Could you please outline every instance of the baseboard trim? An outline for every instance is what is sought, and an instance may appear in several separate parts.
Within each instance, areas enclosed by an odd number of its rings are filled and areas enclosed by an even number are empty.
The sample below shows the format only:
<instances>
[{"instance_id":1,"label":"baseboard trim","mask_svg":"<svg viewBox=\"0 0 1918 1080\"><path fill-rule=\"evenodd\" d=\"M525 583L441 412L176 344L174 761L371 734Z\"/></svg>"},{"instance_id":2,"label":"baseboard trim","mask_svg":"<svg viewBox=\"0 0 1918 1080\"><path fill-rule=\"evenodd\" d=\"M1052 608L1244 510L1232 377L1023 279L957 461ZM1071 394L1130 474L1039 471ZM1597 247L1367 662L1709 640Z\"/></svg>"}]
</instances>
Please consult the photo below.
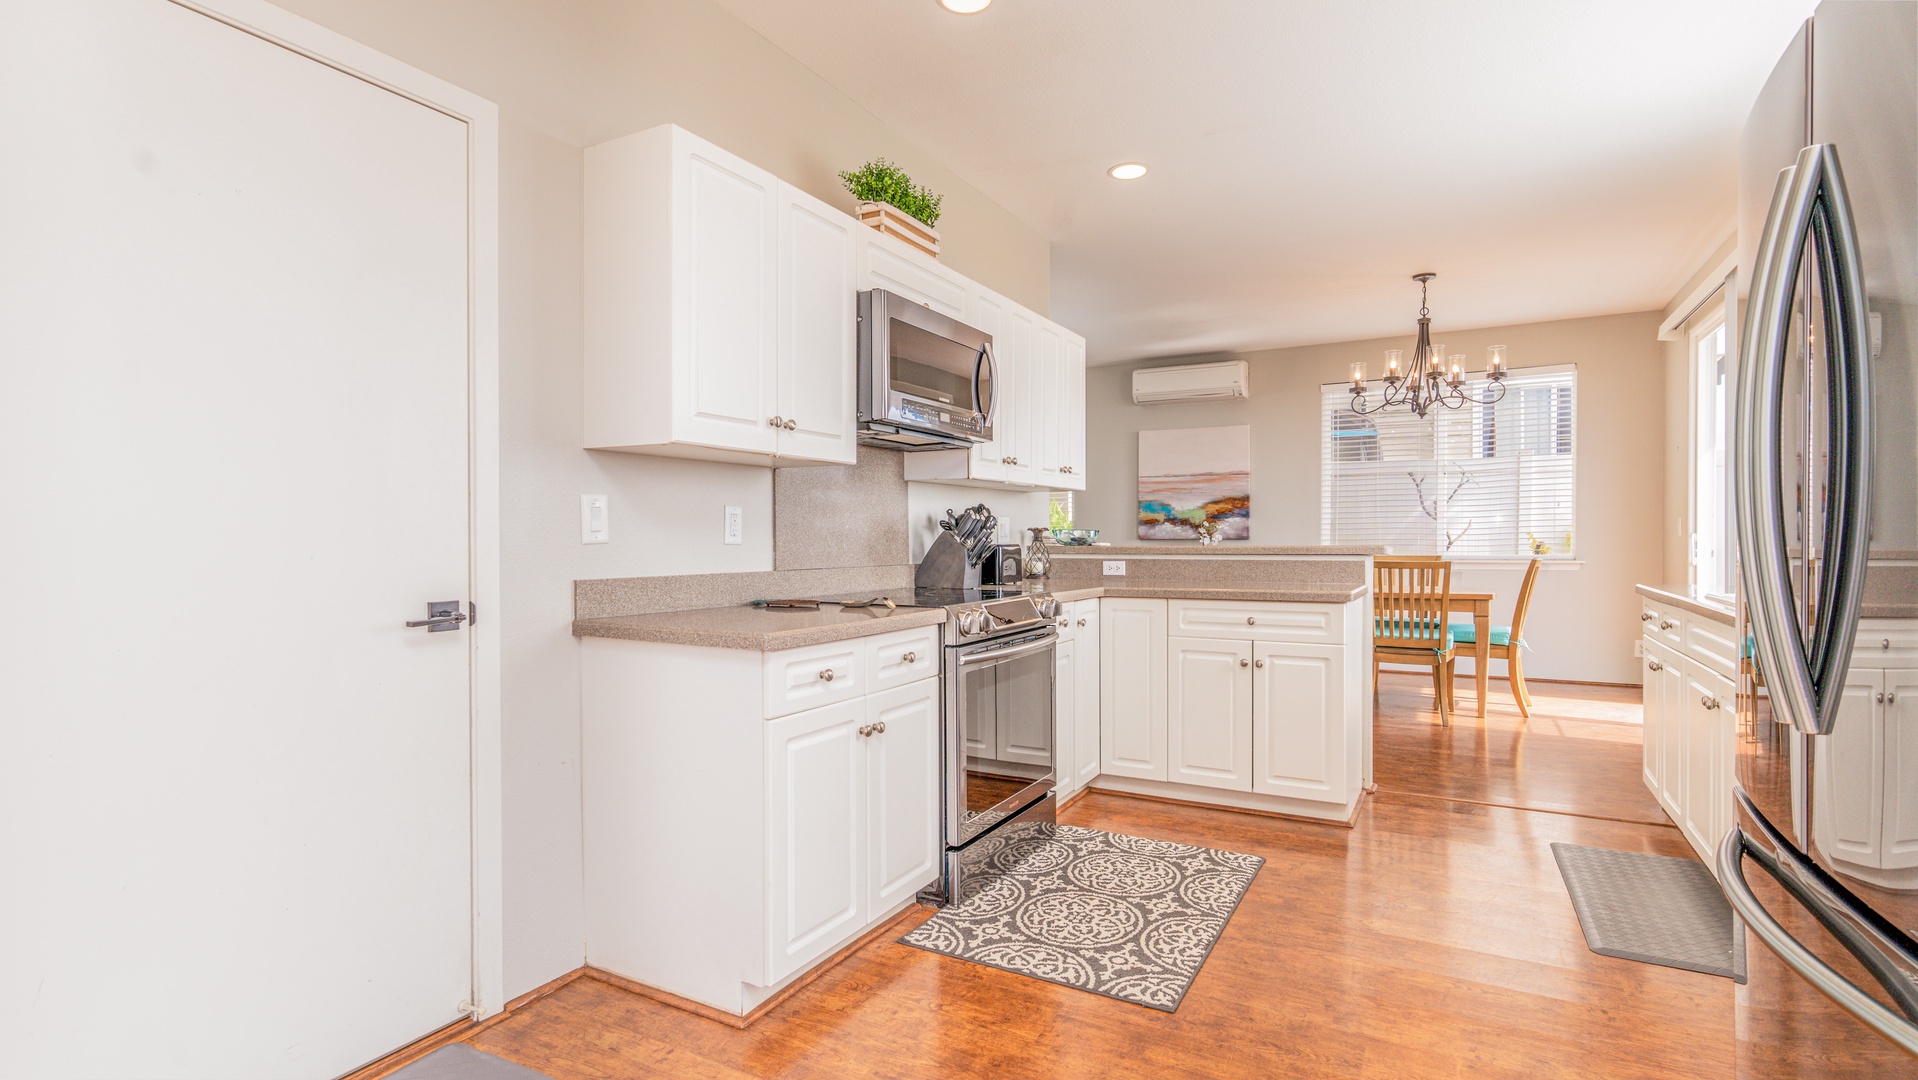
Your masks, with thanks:
<instances>
[{"instance_id":1,"label":"baseboard trim","mask_svg":"<svg viewBox=\"0 0 1918 1080\"><path fill-rule=\"evenodd\" d=\"M777 992L745 1015L740 1016L589 965L580 972L584 976L738 1030L746 1029L789 999L799 991L867 945L893 931L908 919L929 917L933 910L918 904L912 904L848 944Z\"/></svg>"},{"instance_id":2,"label":"baseboard trim","mask_svg":"<svg viewBox=\"0 0 1918 1080\"><path fill-rule=\"evenodd\" d=\"M474 1036L507 1018L518 1009L553 992L588 973L583 967L564 974L508 1002L499 1013L481 1020L464 1019L446 1026L357 1069L344 1075L340 1080L377 1080L446 1045L470 1040Z\"/></svg>"},{"instance_id":3,"label":"baseboard trim","mask_svg":"<svg viewBox=\"0 0 1918 1080\"><path fill-rule=\"evenodd\" d=\"M1088 787L1083 787L1057 805L1055 813L1064 811L1084 798L1092 789Z\"/></svg>"},{"instance_id":4,"label":"baseboard trim","mask_svg":"<svg viewBox=\"0 0 1918 1080\"><path fill-rule=\"evenodd\" d=\"M1351 813L1345 820L1315 817L1259 808L1247 807L1102 787L1094 785L1083 790L1081 794L1092 793L1159 803L1257 816L1338 828L1353 828L1371 791L1363 789Z\"/></svg>"}]
</instances>

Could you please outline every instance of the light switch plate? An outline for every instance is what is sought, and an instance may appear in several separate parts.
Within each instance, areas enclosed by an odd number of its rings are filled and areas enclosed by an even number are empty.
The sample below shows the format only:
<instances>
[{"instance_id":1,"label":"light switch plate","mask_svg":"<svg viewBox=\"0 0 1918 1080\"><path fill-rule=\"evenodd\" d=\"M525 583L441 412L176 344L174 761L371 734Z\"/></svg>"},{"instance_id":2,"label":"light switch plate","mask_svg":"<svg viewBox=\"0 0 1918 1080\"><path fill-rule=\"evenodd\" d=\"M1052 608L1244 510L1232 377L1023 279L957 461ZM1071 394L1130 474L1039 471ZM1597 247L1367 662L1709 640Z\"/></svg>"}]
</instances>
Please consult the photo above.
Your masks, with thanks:
<instances>
[{"instance_id":1,"label":"light switch plate","mask_svg":"<svg viewBox=\"0 0 1918 1080\"><path fill-rule=\"evenodd\" d=\"M1122 560L1104 560L1103 565L1103 575L1108 576L1124 576L1126 572L1126 562Z\"/></svg>"},{"instance_id":2,"label":"light switch plate","mask_svg":"<svg viewBox=\"0 0 1918 1080\"><path fill-rule=\"evenodd\" d=\"M599 544L608 543L610 538L609 503L607 495L581 495L581 544Z\"/></svg>"},{"instance_id":3,"label":"light switch plate","mask_svg":"<svg viewBox=\"0 0 1918 1080\"><path fill-rule=\"evenodd\" d=\"M1641 659L1644 655L1644 642L1642 638L1634 640L1633 647L1633 656Z\"/></svg>"},{"instance_id":4,"label":"light switch plate","mask_svg":"<svg viewBox=\"0 0 1918 1080\"><path fill-rule=\"evenodd\" d=\"M723 543L729 545L738 545L743 543L743 511L741 507L729 505L724 508L724 532Z\"/></svg>"}]
</instances>

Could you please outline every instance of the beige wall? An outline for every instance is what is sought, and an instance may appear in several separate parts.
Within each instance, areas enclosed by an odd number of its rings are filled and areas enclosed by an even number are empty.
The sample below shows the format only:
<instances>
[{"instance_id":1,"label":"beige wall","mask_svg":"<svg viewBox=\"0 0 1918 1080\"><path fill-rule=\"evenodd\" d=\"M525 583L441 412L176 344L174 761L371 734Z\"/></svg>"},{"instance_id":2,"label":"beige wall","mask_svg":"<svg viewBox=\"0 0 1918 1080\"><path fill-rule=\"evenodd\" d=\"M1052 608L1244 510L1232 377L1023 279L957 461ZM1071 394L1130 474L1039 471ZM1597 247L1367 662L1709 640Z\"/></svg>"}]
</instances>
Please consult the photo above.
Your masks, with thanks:
<instances>
[{"instance_id":1,"label":"beige wall","mask_svg":"<svg viewBox=\"0 0 1918 1080\"><path fill-rule=\"evenodd\" d=\"M1549 564L1540 581L1525 636L1533 648L1526 670L1536 677L1637 683L1633 644L1639 633L1634 585L1664 577L1666 361L1656 311L1479 330L1447 330L1440 336L1449 351L1461 351L1481 362L1488 344L1506 344L1513 368L1576 363L1579 372L1578 425L1577 559L1574 565ZM1410 339L1380 339L1251 353L1251 400L1224 404L1139 407L1130 402L1131 370L1179 361L1092 368L1088 378L1088 487L1077 507L1078 525L1103 530L1102 539L1133 543L1136 511L1137 434L1139 430L1241 424L1253 427L1252 543L1313 544L1320 543L1320 385L1346 379L1351 361L1364 360L1376 370L1385 348L1410 348ZM1507 623L1523 567L1455 570L1455 589L1498 593L1494 622Z\"/></svg>"},{"instance_id":2,"label":"beige wall","mask_svg":"<svg viewBox=\"0 0 1918 1080\"><path fill-rule=\"evenodd\" d=\"M834 174L874 156L889 156L944 196L944 263L1041 312L1048 310L1049 244L793 59L707 0L277 0L283 7L496 102L501 108L502 547L503 551L506 992L514 996L579 965L583 955L579 796L579 694L576 643L569 631L573 579L772 569L772 471L764 469L581 451L582 147L662 123L676 122L844 209L852 207ZM583 547L578 540L578 495L609 494L612 543ZM723 506L744 507L746 544L721 544Z\"/></svg>"}]
</instances>

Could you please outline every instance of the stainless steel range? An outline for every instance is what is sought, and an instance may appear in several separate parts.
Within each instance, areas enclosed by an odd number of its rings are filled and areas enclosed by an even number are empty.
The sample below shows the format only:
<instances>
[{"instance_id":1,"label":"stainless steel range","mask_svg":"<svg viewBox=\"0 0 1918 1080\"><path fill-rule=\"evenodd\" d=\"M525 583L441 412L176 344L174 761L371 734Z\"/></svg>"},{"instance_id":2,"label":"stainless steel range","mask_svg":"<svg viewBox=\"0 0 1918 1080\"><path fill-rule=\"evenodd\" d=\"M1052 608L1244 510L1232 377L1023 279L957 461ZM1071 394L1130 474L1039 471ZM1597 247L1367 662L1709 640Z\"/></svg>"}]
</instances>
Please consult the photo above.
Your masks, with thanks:
<instances>
[{"instance_id":1,"label":"stainless steel range","mask_svg":"<svg viewBox=\"0 0 1918 1080\"><path fill-rule=\"evenodd\" d=\"M983 861L975 856L989 840L1055 821L1054 689L1057 600L1018 587L916 590L914 605L946 607L942 675L942 840L945 848L941 881L921 897L936 903L954 902L972 894L982 883Z\"/></svg>"}]
</instances>

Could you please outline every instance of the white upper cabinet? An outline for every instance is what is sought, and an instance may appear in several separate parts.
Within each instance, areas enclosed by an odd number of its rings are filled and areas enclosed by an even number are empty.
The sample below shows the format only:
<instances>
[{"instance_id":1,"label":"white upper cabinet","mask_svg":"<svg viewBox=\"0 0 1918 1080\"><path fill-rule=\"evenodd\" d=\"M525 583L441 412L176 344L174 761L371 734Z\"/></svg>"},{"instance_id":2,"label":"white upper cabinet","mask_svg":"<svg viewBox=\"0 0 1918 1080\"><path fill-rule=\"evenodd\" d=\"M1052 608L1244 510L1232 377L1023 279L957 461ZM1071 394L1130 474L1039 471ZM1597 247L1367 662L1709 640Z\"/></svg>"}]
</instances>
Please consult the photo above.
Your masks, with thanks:
<instances>
[{"instance_id":1,"label":"white upper cabinet","mask_svg":"<svg viewBox=\"0 0 1918 1080\"><path fill-rule=\"evenodd\" d=\"M585 173L585 447L766 464L851 463L854 459L856 222L766 172L670 124L587 149Z\"/></svg>"},{"instance_id":2,"label":"white upper cabinet","mask_svg":"<svg viewBox=\"0 0 1918 1080\"><path fill-rule=\"evenodd\" d=\"M767 172L671 124L591 147L585 153L585 448L778 466L853 463L857 444L857 293L882 288L994 334L998 372L994 441L971 449L908 454L907 479L1083 488L1084 344L1081 339Z\"/></svg>"},{"instance_id":3,"label":"white upper cabinet","mask_svg":"<svg viewBox=\"0 0 1918 1080\"><path fill-rule=\"evenodd\" d=\"M860 290L884 289L963 322L966 318L967 280L897 239L860 224Z\"/></svg>"},{"instance_id":4,"label":"white upper cabinet","mask_svg":"<svg viewBox=\"0 0 1918 1080\"><path fill-rule=\"evenodd\" d=\"M779 187L777 415L781 417L779 455L828 462L852 463L855 459L857 372L856 303L857 269L855 231L866 228L828 205L783 182Z\"/></svg>"}]
</instances>

